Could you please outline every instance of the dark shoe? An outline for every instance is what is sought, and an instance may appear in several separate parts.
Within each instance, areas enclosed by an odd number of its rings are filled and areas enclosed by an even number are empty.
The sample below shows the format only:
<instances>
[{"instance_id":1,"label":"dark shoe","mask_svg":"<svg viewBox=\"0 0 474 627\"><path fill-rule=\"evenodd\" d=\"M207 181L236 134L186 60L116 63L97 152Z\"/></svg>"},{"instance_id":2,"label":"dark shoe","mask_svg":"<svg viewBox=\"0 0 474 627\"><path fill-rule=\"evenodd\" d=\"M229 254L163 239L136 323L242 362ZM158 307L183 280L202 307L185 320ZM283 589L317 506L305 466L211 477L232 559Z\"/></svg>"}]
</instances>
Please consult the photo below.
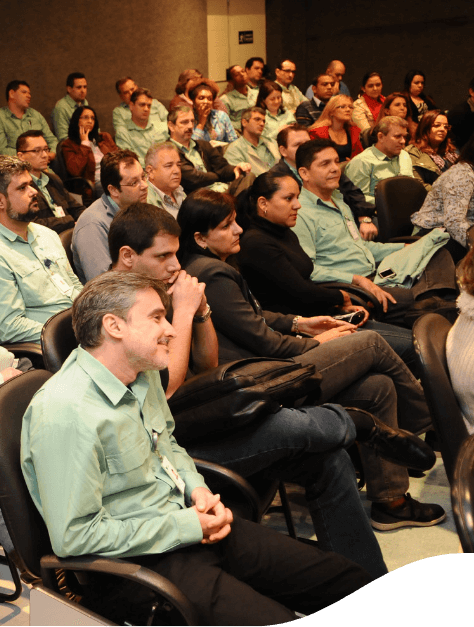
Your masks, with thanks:
<instances>
[{"instance_id":1,"label":"dark shoe","mask_svg":"<svg viewBox=\"0 0 474 627\"><path fill-rule=\"evenodd\" d=\"M408 431L399 429L395 430L381 422L378 418L363 410L355 408L346 408L356 427L356 440L360 443L375 449L380 456L395 464L425 471L433 467L436 461L436 456L433 450L422 440Z\"/></svg>"},{"instance_id":2,"label":"dark shoe","mask_svg":"<svg viewBox=\"0 0 474 627\"><path fill-rule=\"evenodd\" d=\"M383 503L372 503L371 512L371 523L372 527L380 531L386 531L408 526L423 527L433 526L443 521L446 517L446 513L440 505L427 503L421 503L415 500L407 493L405 496L405 502L397 508L391 508Z\"/></svg>"}]
</instances>

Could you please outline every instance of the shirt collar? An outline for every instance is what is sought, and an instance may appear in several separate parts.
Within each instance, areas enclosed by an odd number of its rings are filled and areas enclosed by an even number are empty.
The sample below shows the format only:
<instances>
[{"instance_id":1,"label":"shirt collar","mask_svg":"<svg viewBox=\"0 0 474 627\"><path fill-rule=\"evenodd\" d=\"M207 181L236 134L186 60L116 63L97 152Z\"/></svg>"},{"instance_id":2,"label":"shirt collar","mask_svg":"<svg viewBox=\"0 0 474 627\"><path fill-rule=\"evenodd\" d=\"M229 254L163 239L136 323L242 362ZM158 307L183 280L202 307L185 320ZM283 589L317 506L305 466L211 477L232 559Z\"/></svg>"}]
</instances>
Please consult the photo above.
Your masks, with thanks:
<instances>
[{"instance_id":1,"label":"shirt collar","mask_svg":"<svg viewBox=\"0 0 474 627\"><path fill-rule=\"evenodd\" d=\"M302 184L302 180L296 168L291 165L286 159L283 159L284 162L297 178L300 183Z\"/></svg>"},{"instance_id":2,"label":"shirt collar","mask_svg":"<svg viewBox=\"0 0 474 627\"><path fill-rule=\"evenodd\" d=\"M35 240L37 235L32 229L30 224L28 224L28 241L26 241L21 237L0 223L0 234L2 235L11 242L18 241L24 244L31 244Z\"/></svg>"},{"instance_id":3,"label":"shirt collar","mask_svg":"<svg viewBox=\"0 0 474 627\"><path fill-rule=\"evenodd\" d=\"M18 118L10 109L7 104L7 106L5 108L9 114L11 118L18 119L16 120L21 120L25 118L26 117L28 118L32 116L31 109L30 107L27 108L24 113L22 118Z\"/></svg>"},{"instance_id":4,"label":"shirt collar","mask_svg":"<svg viewBox=\"0 0 474 627\"><path fill-rule=\"evenodd\" d=\"M284 92L288 92L290 91L289 87L286 87L277 81L275 81L282 89ZM291 87L291 84L290 85Z\"/></svg>"},{"instance_id":5,"label":"shirt collar","mask_svg":"<svg viewBox=\"0 0 474 627\"><path fill-rule=\"evenodd\" d=\"M130 130L137 130L143 132L144 132L152 128L153 125L149 118L146 128L143 128L134 123L132 119L130 117L130 119L126 121L126 127Z\"/></svg>"},{"instance_id":6,"label":"shirt collar","mask_svg":"<svg viewBox=\"0 0 474 627\"><path fill-rule=\"evenodd\" d=\"M111 371L88 352L80 346L75 350L78 365L88 374L94 383L104 394L115 407L126 395L131 396L135 396L142 408L148 391L149 384L146 373L139 373L135 381L128 387L123 384Z\"/></svg>"},{"instance_id":7,"label":"shirt collar","mask_svg":"<svg viewBox=\"0 0 474 627\"><path fill-rule=\"evenodd\" d=\"M196 146L196 142L192 139L190 140L189 149L175 140L171 138L170 137L170 141L172 141L178 148L180 150L186 153L191 152Z\"/></svg>"},{"instance_id":8,"label":"shirt collar","mask_svg":"<svg viewBox=\"0 0 474 627\"><path fill-rule=\"evenodd\" d=\"M101 199L106 206L107 210L111 212L114 217L117 212L118 212L120 208L119 207L115 201L108 195L104 193L103 192Z\"/></svg>"},{"instance_id":9,"label":"shirt collar","mask_svg":"<svg viewBox=\"0 0 474 627\"><path fill-rule=\"evenodd\" d=\"M372 150L374 156L381 161L391 161L398 160L399 155L397 155L391 158L386 155L378 149L374 145L370 147L370 150Z\"/></svg>"},{"instance_id":10,"label":"shirt collar","mask_svg":"<svg viewBox=\"0 0 474 627\"><path fill-rule=\"evenodd\" d=\"M161 190L154 185L151 181L147 181L153 190L158 194L162 201L166 200L164 199L169 199L170 202L175 203L179 203L180 197L184 194L184 190L182 186L181 185L176 189L174 193L176 200L175 202L172 198L172 197L166 194Z\"/></svg>"},{"instance_id":11,"label":"shirt collar","mask_svg":"<svg viewBox=\"0 0 474 627\"><path fill-rule=\"evenodd\" d=\"M33 180L40 189L42 190L46 187L50 180L48 176L45 172L41 172L40 177L37 177L31 173L30 174Z\"/></svg>"},{"instance_id":12,"label":"shirt collar","mask_svg":"<svg viewBox=\"0 0 474 627\"><path fill-rule=\"evenodd\" d=\"M77 107L86 105L86 100L82 101L81 103L77 103L69 94L66 94L65 99L68 104L75 109Z\"/></svg>"},{"instance_id":13,"label":"shirt collar","mask_svg":"<svg viewBox=\"0 0 474 627\"><path fill-rule=\"evenodd\" d=\"M335 210L334 206L331 202L323 200L318 196L306 188L304 186L301 191L301 195L309 201L315 207L318 205L327 207ZM336 204L344 198L341 193L337 188L332 194L331 198Z\"/></svg>"}]
</instances>

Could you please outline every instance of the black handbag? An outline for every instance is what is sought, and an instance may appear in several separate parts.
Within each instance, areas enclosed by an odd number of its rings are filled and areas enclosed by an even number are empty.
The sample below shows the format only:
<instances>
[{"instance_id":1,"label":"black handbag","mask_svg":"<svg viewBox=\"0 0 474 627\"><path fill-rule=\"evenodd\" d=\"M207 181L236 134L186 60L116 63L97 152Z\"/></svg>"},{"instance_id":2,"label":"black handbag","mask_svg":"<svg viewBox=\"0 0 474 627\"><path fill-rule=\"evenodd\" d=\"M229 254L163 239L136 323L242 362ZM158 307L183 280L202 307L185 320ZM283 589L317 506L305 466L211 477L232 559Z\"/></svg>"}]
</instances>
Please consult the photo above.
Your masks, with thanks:
<instances>
[{"instance_id":1,"label":"black handbag","mask_svg":"<svg viewBox=\"0 0 474 627\"><path fill-rule=\"evenodd\" d=\"M321 376L313 364L304 366L291 359L278 359L254 357L231 362L200 374L186 381L169 400L169 405L176 424L174 433L179 442L194 441L204 438L208 441L210 435L227 433L238 430L259 418L275 412L282 406L292 407L296 401L310 395L312 403L319 397Z\"/></svg>"}]
</instances>

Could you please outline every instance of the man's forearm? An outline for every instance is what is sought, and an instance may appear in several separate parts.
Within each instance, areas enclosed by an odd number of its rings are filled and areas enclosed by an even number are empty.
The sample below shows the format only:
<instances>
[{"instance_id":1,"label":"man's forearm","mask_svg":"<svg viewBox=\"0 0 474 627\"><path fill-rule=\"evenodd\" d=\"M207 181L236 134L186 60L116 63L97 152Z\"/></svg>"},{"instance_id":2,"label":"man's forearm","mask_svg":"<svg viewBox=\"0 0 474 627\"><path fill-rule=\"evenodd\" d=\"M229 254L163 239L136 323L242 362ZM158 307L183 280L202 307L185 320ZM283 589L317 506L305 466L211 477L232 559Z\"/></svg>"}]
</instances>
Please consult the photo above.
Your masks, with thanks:
<instances>
[{"instance_id":1,"label":"man's forearm","mask_svg":"<svg viewBox=\"0 0 474 627\"><path fill-rule=\"evenodd\" d=\"M192 364L193 370L197 373L205 371L218 366L218 343L217 336L211 318L202 323L196 321L193 325L192 342Z\"/></svg>"}]
</instances>

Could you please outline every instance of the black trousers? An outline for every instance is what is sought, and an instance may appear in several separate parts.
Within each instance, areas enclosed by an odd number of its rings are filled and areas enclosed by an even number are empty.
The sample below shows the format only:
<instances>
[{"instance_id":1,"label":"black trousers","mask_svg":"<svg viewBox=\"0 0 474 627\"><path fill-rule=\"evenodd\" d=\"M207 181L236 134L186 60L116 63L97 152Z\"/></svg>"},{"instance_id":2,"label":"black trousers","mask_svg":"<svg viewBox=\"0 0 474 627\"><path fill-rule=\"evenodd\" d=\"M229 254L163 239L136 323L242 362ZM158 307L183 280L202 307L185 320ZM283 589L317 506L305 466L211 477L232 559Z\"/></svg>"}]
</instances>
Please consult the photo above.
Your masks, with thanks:
<instances>
[{"instance_id":1,"label":"black trousers","mask_svg":"<svg viewBox=\"0 0 474 627\"><path fill-rule=\"evenodd\" d=\"M311 614L339 600L370 582L371 578L361 567L337 554L323 551L246 520L235 518L231 533L222 541L213 545L194 545L165 554L135 557L130 559L166 577L178 586L196 608L201 625L271 625L295 620L294 611Z\"/></svg>"}]
</instances>

